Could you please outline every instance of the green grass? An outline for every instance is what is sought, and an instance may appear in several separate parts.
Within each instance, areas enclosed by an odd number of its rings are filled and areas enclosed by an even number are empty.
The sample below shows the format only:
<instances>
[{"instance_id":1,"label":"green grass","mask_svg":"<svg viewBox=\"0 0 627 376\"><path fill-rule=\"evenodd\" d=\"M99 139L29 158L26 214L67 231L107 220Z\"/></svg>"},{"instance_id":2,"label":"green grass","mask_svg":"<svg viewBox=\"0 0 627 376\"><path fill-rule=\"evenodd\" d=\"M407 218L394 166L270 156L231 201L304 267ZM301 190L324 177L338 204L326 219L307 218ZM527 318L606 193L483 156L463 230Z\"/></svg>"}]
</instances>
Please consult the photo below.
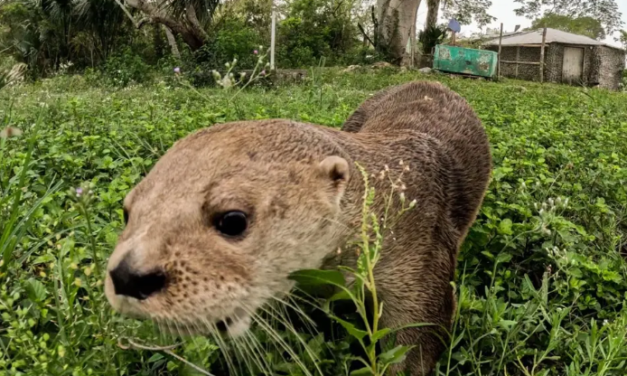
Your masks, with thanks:
<instances>
[{"instance_id":1,"label":"green grass","mask_svg":"<svg viewBox=\"0 0 627 376\"><path fill-rule=\"evenodd\" d=\"M244 119L287 118L338 127L363 100L381 88L418 77L413 73L343 74L325 73L302 85L267 90L255 88L234 95L219 89L192 90L167 80L147 86L116 90L90 86L80 77L63 77L20 88L8 87L0 90L0 127L13 126L24 130L23 136L0 142L0 375L191 375L193 370L170 354L159 351L124 349L117 343L123 335L153 343L170 344L148 323L125 319L112 313L102 293L102 271L122 226L121 200L174 141L197 129L216 123ZM484 122L490 136L495 167L490 188L479 217L461 251L457 277L459 310L448 348L435 372L439 375L624 375L627 364L627 242L627 95L596 90L508 81L497 83L432 76L467 98ZM325 346L321 337L302 334L310 352L325 360L317 363L324 374L341 375L350 339ZM197 337L172 352L216 374L219 352L211 340ZM260 331L257 339L266 351L264 363L278 374L307 375L270 336ZM291 331L278 329L277 335L297 350L310 374L316 374L315 367ZM85 193L78 198L75 189L81 185Z\"/></svg>"}]
</instances>

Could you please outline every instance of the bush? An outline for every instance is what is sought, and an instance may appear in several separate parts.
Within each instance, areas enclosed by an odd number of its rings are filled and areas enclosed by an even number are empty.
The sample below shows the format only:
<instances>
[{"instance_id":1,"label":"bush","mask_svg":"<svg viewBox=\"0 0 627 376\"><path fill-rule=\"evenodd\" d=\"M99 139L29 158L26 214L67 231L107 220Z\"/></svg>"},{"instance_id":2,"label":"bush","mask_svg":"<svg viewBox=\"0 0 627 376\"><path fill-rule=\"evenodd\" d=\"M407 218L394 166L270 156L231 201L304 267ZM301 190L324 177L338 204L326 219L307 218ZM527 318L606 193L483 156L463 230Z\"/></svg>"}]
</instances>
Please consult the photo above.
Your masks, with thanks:
<instances>
[{"instance_id":1,"label":"bush","mask_svg":"<svg viewBox=\"0 0 627 376\"><path fill-rule=\"evenodd\" d=\"M359 42L356 37L357 30L351 18L350 10L329 0L298 0L290 4L287 18L278 25L277 58L281 67L290 68L308 67L318 65L323 57L328 65L344 64L349 51L353 51L357 47Z\"/></svg>"},{"instance_id":2,"label":"bush","mask_svg":"<svg viewBox=\"0 0 627 376\"><path fill-rule=\"evenodd\" d=\"M151 73L154 69L143 61L140 55L135 54L131 49L127 48L120 52L110 57L101 68L92 69L90 68L86 69L85 76L89 83L96 86L105 85L120 87L124 87L133 84L139 84L147 82L152 77Z\"/></svg>"},{"instance_id":3,"label":"bush","mask_svg":"<svg viewBox=\"0 0 627 376\"><path fill-rule=\"evenodd\" d=\"M239 66L243 69L250 69L256 64L257 58L253 52L259 49L260 45L268 43L265 41L261 40L255 30L247 25L244 21L234 17L229 17L220 23L219 28L215 30L209 42L199 50L194 53L194 61L203 69L215 69L222 66L236 58Z\"/></svg>"},{"instance_id":4,"label":"bush","mask_svg":"<svg viewBox=\"0 0 627 376\"><path fill-rule=\"evenodd\" d=\"M434 49L436 45L441 44L446 37L446 28L443 26L432 26L419 32L418 40L421 45L422 50L423 54L429 55L433 53L433 49Z\"/></svg>"}]
</instances>

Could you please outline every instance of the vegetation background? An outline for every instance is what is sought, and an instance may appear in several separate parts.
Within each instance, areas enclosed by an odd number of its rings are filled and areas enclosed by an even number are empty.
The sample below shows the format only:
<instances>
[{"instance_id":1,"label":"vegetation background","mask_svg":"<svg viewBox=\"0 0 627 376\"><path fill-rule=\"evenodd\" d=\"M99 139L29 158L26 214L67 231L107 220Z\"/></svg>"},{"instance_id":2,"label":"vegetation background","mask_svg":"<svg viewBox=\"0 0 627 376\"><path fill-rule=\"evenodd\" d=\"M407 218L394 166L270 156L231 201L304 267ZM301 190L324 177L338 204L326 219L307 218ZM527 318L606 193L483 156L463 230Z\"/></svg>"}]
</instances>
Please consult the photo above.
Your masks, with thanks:
<instances>
[{"instance_id":1,"label":"vegetation background","mask_svg":"<svg viewBox=\"0 0 627 376\"><path fill-rule=\"evenodd\" d=\"M270 329L256 327L251 341L234 345L225 355L212 338L194 337L171 351L129 348L125 338L138 338L148 344L168 345L179 339L165 337L149 323L126 319L112 313L102 293L102 270L123 225L121 200L174 141L201 127L241 119L288 118L338 127L364 99L383 87L416 79L439 80L468 99L489 132L495 168L485 204L461 251L456 283L460 303L455 325L435 375L624 375L627 368L627 142L627 100L626 93L506 80L495 82L464 80L437 74L427 75L394 67L369 69L377 60L400 64L395 34L381 29L395 23L394 12L381 12L381 4L346 0L295 0L279 4L277 58L283 68L306 68L309 76L297 84L278 84L265 76L272 4L269 0L237 0L220 4L206 0L152 3L136 0L0 0L0 341L0 375L201 375L189 362L220 376L230 355L239 374L308 375L348 375L358 332L336 327L333 337L295 329L283 311ZM535 25L586 31L598 39L621 28L611 0L581 2L520 0L520 12L533 17ZM434 40L447 40L436 14L454 15L463 22L489 22L489 0L428 2L432 23L416 37L418 50L427 53ZM362 67L349 72L339 67L354 64ZM255 70L242 79L239 72Z\"/></svg>"}]
</instances>

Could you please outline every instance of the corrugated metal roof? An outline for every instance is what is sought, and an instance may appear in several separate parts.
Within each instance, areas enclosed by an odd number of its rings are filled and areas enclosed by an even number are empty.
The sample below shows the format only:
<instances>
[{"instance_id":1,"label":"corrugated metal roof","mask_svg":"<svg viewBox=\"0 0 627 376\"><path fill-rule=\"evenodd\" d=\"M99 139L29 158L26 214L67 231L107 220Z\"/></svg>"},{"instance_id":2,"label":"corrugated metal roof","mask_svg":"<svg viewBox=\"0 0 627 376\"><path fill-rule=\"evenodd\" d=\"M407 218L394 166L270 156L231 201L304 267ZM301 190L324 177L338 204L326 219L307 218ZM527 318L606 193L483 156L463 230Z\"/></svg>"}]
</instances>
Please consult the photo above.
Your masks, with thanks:
<instances>
[{"instance_id":1,"label":"corrugated metal roof","mask_svg":"<svg viewBox=\"0 0 627 376\"><path fill-rule=\"evenodd\" d=\"M557 43L579 45L608 46L609 47L619 49L619 48L591 38L586 36L571 33L551 28L547 28L546 43ZM508 36L504 36L502 40L502 46L540 45L542 42L543 29L538 29L536 30L528 31ZM482 43L485 45L499 45L499 37Z\"/></svg>"}]
</instances>

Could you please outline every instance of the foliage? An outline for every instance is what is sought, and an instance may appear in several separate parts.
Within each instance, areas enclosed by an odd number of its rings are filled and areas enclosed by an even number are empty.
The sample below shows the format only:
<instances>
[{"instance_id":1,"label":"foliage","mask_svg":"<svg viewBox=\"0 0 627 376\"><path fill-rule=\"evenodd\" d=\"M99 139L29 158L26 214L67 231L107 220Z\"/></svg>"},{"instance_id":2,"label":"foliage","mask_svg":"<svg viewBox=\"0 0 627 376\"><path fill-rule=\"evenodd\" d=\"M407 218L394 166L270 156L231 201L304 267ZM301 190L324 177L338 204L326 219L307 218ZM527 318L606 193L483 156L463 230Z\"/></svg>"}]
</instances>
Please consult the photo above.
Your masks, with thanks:
<instances>
[{"instance_id":1,"label":"foliage","mask_svg":"<svg viewBox=\"0 0 627 376\"><path fill-rule=\"evenodd\" d=\"M113 86L126 86L133 83L142 83L148 80L149 74L149 67L138 55L133 53L130 49L127 48L122 50L118 53L110 57L105 63L103 67L103 73L105 78L110 81Z\"/></svg>"},{"instance_id":2,"label":"foliage","mask_svg":"<svg viewBox=\"0 0 627 376\"><path fill-rule=\"evenodd\" d=\"M193 0L175 1L159 0L155 1L137 0L126 0L123 5L120 0L113 0L117 3L134 25L139 29L144 23L148 22L165 27L173 36L177 36L193 51L197 50L207 43L207 34L206 30L214 16L215 11L220 5L218 0ZM125 6L128 6L142 14L137 20Z\"/></svg>"},{"instance_id":3,"label":"foliage","mask_svg":"<svg viewBox=\"0 0 627 376\"><path fill-rule=\"evenodd\" d=\"M440 44L446 37L446 28L443 26L433 26L419 32L418 40L422 47L423 54L432 54L434 49L436 45Z\"/></svg>"},{"instance_id":4,"label":"foliage","mask_svg":"<svg viewBox=\"0 0 627 376\"><path fill-rule=\"evenodd\" d=\"M35 77L44 76L70 62L78 66L93 66L106 60L123 39L126 40L126 25L124 16L113 0L81 0L77 1L49 0L41 2L36 0L8 0L0 3L0 24L4 25L4 30L0 28L0 50L11 55L19 62L26 63L29 67L29 72Z\"/></svg>"},{"instance_id":5,"label":"foliage","mask_svg":"<svg viewBox=\"0 0 627 376\"><path fill-rule=\"evenodd\" d=\"M615 0L582 0L578 1L562 0L513 0L521 6L515 10L516 15L524 16L530 19L537 19L552 14L566 16L574 19L590 17L599 21L603 26L606 35L609 35L618 30L624 24L621 19L622 15Z\"/></svg>"},{"instance_id":6,"label":"foliage","mask_svg":"<svg viewBox=\"0 0 627 376\"><path fill-rule=\"evenodd\" d=\"M455 18L462 25L468 25L474 20L480 28L489 24L497 19L490 15L488 11L492 5L492 0L443 0L442 3L445 18Z\"/></svg>"},{"instance_id":7,"label":"foliage","mask_svg":"<svg viewBox=\"0 0 627 376\"><path fill-rule=\"evenodd\" d=\"M196 17L205 28L211 21L215 12L220 5L219 0L187 0L185 1L160 1L160 7L167 9L171 15L177 18L184 18L188 13L186 8L194 8L196 12Z\"/></svg>"},{"instance_id":8,"label":"foliage","mask_svg":"<svg viewBox=\"0 0 627 376\"><path fill-rule=\"evenodd\" d=\"M626 50L627 48L627 30L620 30L619 33L619 39L620 41L623 45Z\"/></svg>"},{"instance_id":9,"label":"foliage","mask_svg":"<svg viewBox=\"0 0 627 376\"><path fill-rule=\"evenodd\" d=\"M266 69L270 65L264 61L268 53L263 54L263 46L259 46L259 49L254 50L254 56L257 57L257 62L253 70L249 74L245 72L241 72L236 79L235 76L232 72L238 62L236 58L230 63L225 64L227 70L223 77L218 71L214 70L212 72L217 85L226 90L230 90L239 87L239 89L234 96L236 95L248 86L259 80L264 79L268 76Z\"/></svg>"},{"instance_id":10,"label":"foliage","mask_svg":"<svg viewBox=\"0 0 627 376\"><path fill-rule=\"evenodd\" d=\"M250 52L260 45L268 45L270 40L270 18L272 2L268 0L240 0L219 5L213 0L192 0L181 2L167 2L163 7L155 8L158 3L139 0L120 2L116 0L45 0L5 0L0 3L0 60L9 58L28 65L28 78L35 79L66 73L82 73L89 69L89 75L99 81L124 85L145 80L145 64L153 70L160 70L166 60L172 60L171 47L176 44L181 56L176 64L195 74L195 84L201 85L212 81L210 72L237 57L241 69L252 69L257 62ZM281 68L302 68L320 65L341 65L373 62L377 55L371 48L366 48L358 33L357 22L366 19L369 13L359 0L293 0L278 7L279 15L276 58ZM174 40L166 39L166 29L175 36ZM125 51L131 50L135 56L130 57ZM141 17L153 13L153 17Z\"/></svg>"},{"instance_id":11,"label":"foliage","mask_svg":"<svg viewBox=\"0 0 627 376\"><path fill-rule=\"evenodd\" d=\"M591 17L583 17L573 18L568 16L549 13L540 18L533 21L531 28L535 29L547 27L557 29L576 34L585 35L591 38L600 40L605 38L605 31L601 23L598 19Z\"/></svg>"},{"instance_id":12,"label":"foliage","mask_svg":"<svg viewBox=\"0 0 627 376\"><path fill-rule=\"evenodd\" d=\"M113 315L102 293L104 264L123 225L121 202L126 194L176 140L204 126L243 119L286 118L338 127L360 103L381 88L417 78L415 72L396 74L355 73L348 75L334 71L317 71L305 85L244 90L234 102L233 94L218 88L196 89L160 82L147 86L129 86L121 90L91 87L81 76L61 76L32 85L0 89L0 129L10 126L24 130L21 137L0 138L0 282L0 373L8 375L192 375L191 367L171 354L182 357L216 374L223 374L225 358L211 339L193 337L169 352L120 348L118 340L140 337L143 342L170 346L175 339L159 334L151 324ZM494 166L493 177L483 207L462 248L455 282L459 302L455 325L435 375L556 375L623 376L627 351L627 265L620 252L627 252L627 147L623 141L627 126L624 93L507 80L497 83L434 76L469 100L483 121L491 141ZM239 374L346 375L353 358L354 337L338 330L341 336L298 330L286 320L277 320L276 329L254 327L254 335L265 357L254 357L249 347L227 345L233 360L246 353L253 357L236 365Z\"/></svg>"},{"instance_id":13,"label":"foliage","mask_svg":"<svg viewBox=\"0 0 627 376\"><path fill-rule=\"evenodd\" d=\"M210 42L194 53L192 64L187 64L187 71L196 68L203 71L210 71L229 62L234 58L238 59L241 68L250 69L256 65L256 57L252 52L265 42L259 35L257 30L240 17L231 14L227 14L221 19L218 27L210 33Z\"/></svg>"},{"instance_id":14,"label":"foliage","mask_svg":"<svg viewBox=\"0 0 627 376\"><path fill-rule=\"evenodd\" d=\"M344 56L357 47L357 27L352 21L350 2L345 2L334 0L296 0L290 2L285 19L281 21L278 27L277 54L277 60L281 62L281 66L287 68L297 68L307 66L316 66L323 57L331 65L341 62Z\"/></svg>"},{"instance_id":15,"label":"foliage","mask_svg":"<svg viewBox=\"0 0 627 376\"><path fill-rule=\"evenodd\" d=\"M6 86L16 84L23 81L25 73L27 68L25 64L19 63L11 67L10 69L8 68L5 70L0 69L0 89Z\"/></svg>"}]
</instances>

